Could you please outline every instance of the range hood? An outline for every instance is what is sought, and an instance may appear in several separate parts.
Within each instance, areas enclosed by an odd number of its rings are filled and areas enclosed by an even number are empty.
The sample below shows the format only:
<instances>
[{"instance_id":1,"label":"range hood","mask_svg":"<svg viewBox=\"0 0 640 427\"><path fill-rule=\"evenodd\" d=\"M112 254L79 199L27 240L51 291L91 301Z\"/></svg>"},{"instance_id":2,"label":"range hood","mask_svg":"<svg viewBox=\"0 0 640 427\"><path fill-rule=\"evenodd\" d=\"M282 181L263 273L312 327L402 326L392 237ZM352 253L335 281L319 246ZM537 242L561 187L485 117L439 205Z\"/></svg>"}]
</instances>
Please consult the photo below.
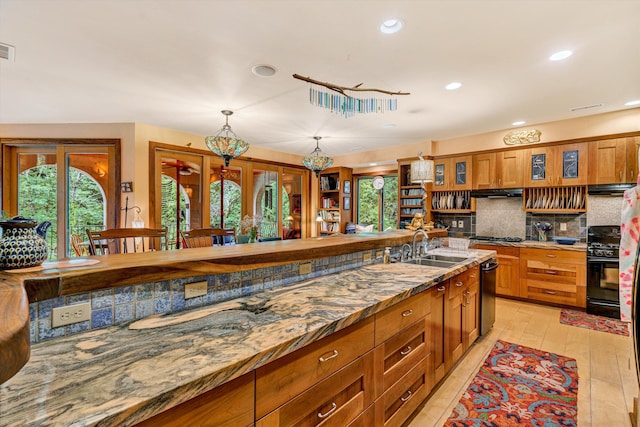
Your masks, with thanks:
<instances>
[{"instance_id":1,"label":"range hood","mask_svg":"<svg viewBox=\"0 0 640 427\"><path fill-rule=\"evenodd\" d=\"M612 184L590 185L588 187L588 194L591 195L616 196L621 196L628 189L632 188L637 184L631 183L627 183L623 184Z\"/></svg>"},{"instance_id":2,"label":"range hood","mask_svg":"<svg viewBox=\"0 0 640 427\"><path fill-rule=\"evenodd\" d=\"M497 198L518 197L522 197L523 192L522 188L514 188L510 189L493 189L471 190L471 197L480 198Z\"/></svg>"}]
</instances>

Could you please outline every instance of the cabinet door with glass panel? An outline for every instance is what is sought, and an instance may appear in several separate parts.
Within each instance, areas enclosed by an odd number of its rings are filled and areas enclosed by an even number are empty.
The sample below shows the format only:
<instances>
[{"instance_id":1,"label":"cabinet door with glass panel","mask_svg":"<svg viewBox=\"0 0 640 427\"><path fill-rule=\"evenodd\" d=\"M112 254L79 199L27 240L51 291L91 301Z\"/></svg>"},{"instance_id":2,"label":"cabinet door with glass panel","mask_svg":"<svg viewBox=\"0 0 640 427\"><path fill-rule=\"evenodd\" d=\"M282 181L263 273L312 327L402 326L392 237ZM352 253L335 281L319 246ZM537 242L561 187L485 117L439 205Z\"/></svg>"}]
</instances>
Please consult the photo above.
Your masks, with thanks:
<instances>
[{"instance_id":1,"label":"cabinet door with glass panel","mask_svg":"<svg viewBox=\"0 0 640 427\"><path fill-rule=\"evenodd\" d=\"M588 151L586 143L576 143L574 144L568 144L530 148L525 150L525 186L530 187L546 187L580 185L587 185L587 160Z\"/></svg>"}]
</instances>

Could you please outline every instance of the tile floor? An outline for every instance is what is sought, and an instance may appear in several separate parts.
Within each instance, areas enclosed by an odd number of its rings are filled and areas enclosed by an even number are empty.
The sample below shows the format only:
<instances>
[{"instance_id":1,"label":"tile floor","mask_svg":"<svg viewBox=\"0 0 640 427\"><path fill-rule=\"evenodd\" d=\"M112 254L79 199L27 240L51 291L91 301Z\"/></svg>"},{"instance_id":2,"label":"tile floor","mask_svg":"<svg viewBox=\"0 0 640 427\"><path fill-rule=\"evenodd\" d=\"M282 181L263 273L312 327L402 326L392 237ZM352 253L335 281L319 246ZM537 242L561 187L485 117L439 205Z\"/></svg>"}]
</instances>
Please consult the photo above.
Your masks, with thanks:
<instances>
[{"instance_id":1,"label":"tile floor","mask_svg":"<svg viewBox=\"0 0 640 427\"><path fill-rule=\"evenodd\" d=\"M493 329L485 336L480 338L450 375L408 425L410 427L438 427L442 426L498 338L499 339L576 358L578 365L579 382L578 403L578 426L583 427L596 427L605 426L632 427L629 415L633 406L633 398L639 395L634 365L631 338L560 324L558 317L561 309L503 299L497 299L496 322Z\"/></svg>"}]
</instances>

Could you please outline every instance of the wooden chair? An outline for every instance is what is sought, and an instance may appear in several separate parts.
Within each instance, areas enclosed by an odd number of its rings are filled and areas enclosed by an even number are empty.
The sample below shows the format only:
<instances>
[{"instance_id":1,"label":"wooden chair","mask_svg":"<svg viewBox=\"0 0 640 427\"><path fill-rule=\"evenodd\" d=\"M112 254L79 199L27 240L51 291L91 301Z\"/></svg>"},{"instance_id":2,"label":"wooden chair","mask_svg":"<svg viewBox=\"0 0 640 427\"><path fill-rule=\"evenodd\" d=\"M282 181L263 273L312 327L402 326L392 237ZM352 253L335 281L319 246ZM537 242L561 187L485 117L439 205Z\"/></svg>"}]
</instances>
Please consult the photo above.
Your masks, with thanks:
<instances>
[{"instance_id":1,"label":"wooden chair","mask_svg":"<svg viewBox=\"0 0 640 427\"><path fill-rule=\"evenodd\" d=\"M87 246L83 244L82 237L76 234L71 234L70 237L72 247L77 256L82 257L87 256L89 255L89 251Z\"/></svg>"},{"instance_id":2,"label":"wooden chair","mask_svg":"<svg viewBox=\"0 0 640 427\"><path fill-rule=\"evenodd\" d=\"M167 250L167 229L131 228L122 228L120 229L111 229L100 231L92 231L87 228L87 234L89 238L89 253L92 255L100 255L124 253L130 253Z\"/></svg>"},{"instance_id":3,"label":"wooden chair","mask_svg":"<svg viewBox=\"0 0 640 427\"><path fill-rule=\"evenodd\" d=\"M236 238L235 229L211 228L205 228L180 232L183 248L195 248L227 245L236 243Z\"/></svg>"}]
</instances>

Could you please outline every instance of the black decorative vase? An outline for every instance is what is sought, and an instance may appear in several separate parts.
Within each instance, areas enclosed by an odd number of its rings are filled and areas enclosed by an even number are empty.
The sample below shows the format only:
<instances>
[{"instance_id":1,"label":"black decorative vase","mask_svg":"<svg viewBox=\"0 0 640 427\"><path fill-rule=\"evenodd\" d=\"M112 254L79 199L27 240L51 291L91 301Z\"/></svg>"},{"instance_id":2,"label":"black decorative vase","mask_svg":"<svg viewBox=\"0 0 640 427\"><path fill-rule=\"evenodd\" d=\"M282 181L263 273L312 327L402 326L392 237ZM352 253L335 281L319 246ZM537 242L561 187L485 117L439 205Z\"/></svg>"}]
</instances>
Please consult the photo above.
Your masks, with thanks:
<instances>
[{"instance_id":1,"label":"black decorative vase","mask_svg":"<svg viewBox=\"0 0 640 427\"><path fill-rule=\"evenodd\" d=\"M2 230L2 236L0 239L0 270L23 268L37 266L41 265L47 258L48 254L48 248L45 240L46 232L51 225L50 221L45 221L38 225L36 220L27 219L20 216L7 220L0 220L0 226Z\"/></svg>"}]
</instances>

